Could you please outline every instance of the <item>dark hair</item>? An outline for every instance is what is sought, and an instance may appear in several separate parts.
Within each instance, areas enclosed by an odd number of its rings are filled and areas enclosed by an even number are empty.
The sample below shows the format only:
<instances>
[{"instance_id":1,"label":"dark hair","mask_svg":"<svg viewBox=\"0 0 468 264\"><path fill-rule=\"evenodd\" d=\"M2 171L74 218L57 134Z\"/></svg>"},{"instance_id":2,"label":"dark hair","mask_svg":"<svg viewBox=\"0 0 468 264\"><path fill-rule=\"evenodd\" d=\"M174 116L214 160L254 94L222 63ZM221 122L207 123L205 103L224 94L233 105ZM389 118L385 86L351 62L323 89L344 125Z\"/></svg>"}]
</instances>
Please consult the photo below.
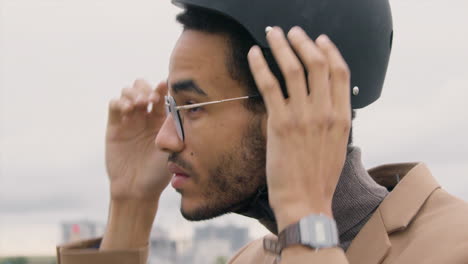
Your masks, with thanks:
<instances>
[{"instance_id":1,"label":"dark hair","mask_svg":"<svg viewBox=\"0 0 468 264\"><path fill-rule=\"evenodd\" d=\"M201 8L193 7L187 7L184 11L177 15L177 21L182 25L184 30L195 30L217 34L222 34L226 36L230 48L226 57L226 66L232 78L241 84L246 87L246 91L248 95L254 95L259 93L248 64L247 55L251 47L257 43L245 28L235 21L221 14ZM280 83L283 94L287 96L285 80L276 62L270 49L262 49L266 60L272 72ZM256 97L245 101L246 108L254 112L259 112L266 111L261 97ZM352 128L351 128L348 145L352 145ZM356 116L354 109L352 112L352 120Z\"/></svg>"}]
</instances>

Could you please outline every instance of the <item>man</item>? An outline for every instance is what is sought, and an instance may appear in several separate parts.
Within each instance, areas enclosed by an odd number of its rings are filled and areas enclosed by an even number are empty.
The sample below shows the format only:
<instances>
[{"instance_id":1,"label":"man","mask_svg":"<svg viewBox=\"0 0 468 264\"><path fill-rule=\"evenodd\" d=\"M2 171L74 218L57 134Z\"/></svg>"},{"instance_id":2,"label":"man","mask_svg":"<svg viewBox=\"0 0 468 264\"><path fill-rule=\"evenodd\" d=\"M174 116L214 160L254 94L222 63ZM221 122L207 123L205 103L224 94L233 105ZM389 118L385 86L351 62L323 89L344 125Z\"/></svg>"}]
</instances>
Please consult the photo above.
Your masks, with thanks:
<instances>
[{"instance_id":1,"label":"man","mask_svg":"<svg viewBox=\"0 0 468 264\"><path fill-rule=\"evenodd\" d=\"M157 210L160 195L169 182L181 195L181 213L186 219L195 221L213 218L231 212L256 218L271 231L273 235L251 242L232 258L232 263L425 263L468 263L468 207L466 203L451 196L441 189L423 163L385 165L366 172L360 160L360 150L351 145L351 129L352 109L368 106L379 97L388 62L393 34L389 4L384 0L275 1L254 1L176 0L185 10L177 19L185 27L171 57L168 79L153 90L143 81L137 80L132 87L124 89L120 98L110 102L106 147L106 162L110 180L111 200L107 229L102 240L84 241L58 248L58 262L63 263L145 263L148 253L148 239Z\"/></svg>"}]
</instances>

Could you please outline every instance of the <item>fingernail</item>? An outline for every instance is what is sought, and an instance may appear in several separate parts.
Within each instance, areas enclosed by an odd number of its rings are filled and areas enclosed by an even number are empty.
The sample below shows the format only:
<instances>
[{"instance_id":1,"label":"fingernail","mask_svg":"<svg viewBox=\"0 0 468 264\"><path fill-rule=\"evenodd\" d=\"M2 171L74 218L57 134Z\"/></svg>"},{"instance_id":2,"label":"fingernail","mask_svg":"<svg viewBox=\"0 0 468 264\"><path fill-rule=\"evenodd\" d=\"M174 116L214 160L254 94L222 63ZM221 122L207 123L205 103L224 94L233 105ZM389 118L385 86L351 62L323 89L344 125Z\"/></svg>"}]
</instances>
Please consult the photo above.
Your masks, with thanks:
<instances>
[{"instance_id":1,"label":"fingernail","mask_svg":"<svg viewBox=\"0 0 468 264\"><path fill-rule=\"evenodd\" d=\"M255 46L252 46L249 52L249 55L252 56L258 56L260 53L260 49L257 45L253 45Z\"/></svg>"},{"instance_id":2,"label":"fingernail","mask_svg":"<svg viewBox=\"0 0 468 264\"><path fill-rule=\"evenodd\" d=\"M150 113L152 110L154 106L153 107L153 103L151 103L147 105L147 110L146 108L147 113Z\"/></svg>"},{"instance_id":3,"label":"fingernail","mask_svg":"<svg viewBox=\"0 0 468 264\"><path fill-rule=\"evenodd\" d=\"M287 35L288 38L295 38L301 35L303 31L300 27L296 26L294 26L294 27L290 29Z\"/></svg>"},{"instance_id":4,"label":"fingernail","mask_svg":"<svg viewBox=\"0 0 468 264\"><path fill-rule=\"evenodd\" d=\"M274 26L272 32L274 34L278 34L278 35L282 33L282 28L278 26Z\"/></svg>"},{"instance_id":5,"label":"fingernail","mask_svg":"<svg viewBox=\"0 0 468 264\"><path fill-rule=\"evenodd\" d=\"M278 34L283 30L279 27L277 26L269 27L271 26L267 27L265 31L266 31L266 35L268 36L269 35L273 35Z\"/></svg>"},{"instance_id":6,"label":"fingernail","mask_svg":"<svg viewBox=\"0 0 468 264\"><path fill-rule=\"evenodd\" d=\"M295 26L291 28L289 32L289 34L296 34L302 32L302 30L299 26Z\"/></svg>"},{"instance_id":7,"label":"fingernail","mask_svg":"<svg viewBox=\"0 0 468 264\"><path fill-rule=\"evenodd\" d=\"M316 40L316 42L320 42L326 44L324 43L329 43L330 41L330 40L327 35L323 34L319 36Z\"/></svg>"}]
</instances>

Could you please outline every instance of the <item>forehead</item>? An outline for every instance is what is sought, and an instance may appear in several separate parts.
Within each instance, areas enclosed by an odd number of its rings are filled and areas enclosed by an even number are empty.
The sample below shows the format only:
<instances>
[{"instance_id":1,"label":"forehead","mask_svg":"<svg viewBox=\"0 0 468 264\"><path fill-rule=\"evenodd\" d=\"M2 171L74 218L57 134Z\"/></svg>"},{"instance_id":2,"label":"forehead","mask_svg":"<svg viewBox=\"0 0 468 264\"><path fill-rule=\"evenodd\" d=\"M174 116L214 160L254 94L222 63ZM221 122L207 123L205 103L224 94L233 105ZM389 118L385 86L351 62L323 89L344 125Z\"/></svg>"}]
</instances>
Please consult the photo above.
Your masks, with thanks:
<instances>
[{"instance_id":1,"label":"forehead","mask_svg":"<svg viewBox=\"0 0 468 264\"><path fill-rule=\"evenodd\" d=\"M192 80L207 93L209 97L225 97L239 94L240 88L238 83L232 79L227 68L226 62L230 49L227 36L216 34L193 30L186 30L180 36L175 46L170 59L168 81L170 85L177 82L188 80Z\"/></svg>"}]
</instances>

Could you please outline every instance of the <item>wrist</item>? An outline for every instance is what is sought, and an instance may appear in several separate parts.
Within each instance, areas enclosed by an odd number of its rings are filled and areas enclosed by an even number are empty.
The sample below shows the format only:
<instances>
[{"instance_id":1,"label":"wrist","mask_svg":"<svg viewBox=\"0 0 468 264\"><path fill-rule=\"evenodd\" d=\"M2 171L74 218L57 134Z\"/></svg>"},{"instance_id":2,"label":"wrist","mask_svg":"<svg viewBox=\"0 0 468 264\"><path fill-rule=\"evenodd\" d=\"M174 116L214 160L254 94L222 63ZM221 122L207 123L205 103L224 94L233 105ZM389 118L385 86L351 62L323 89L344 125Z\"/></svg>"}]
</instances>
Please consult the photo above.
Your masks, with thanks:
<instances>
[{"instance_id":1,"label":"wrist","mask_svg":"<svg viewBox=\"0 0 468 264\"><path fill-rule=\"evenodd\" d=\"M311 214L322 214L329 217L329 218L333 219L333 216L331 204L323 203L312 205L308 203L290 203L289 205L285 205L281 206L273 207L278 228L278 232L282 231L287 227L298 222L303 218Z\"/></svg>"},{"instance_id":2,"label":"wrist","mask_svg":"<svg viewBox=\"0 0 468 264\"><path fill-rule=\"evenodd\" d=\"M104 250L119 249L125 249L140 248L146 246L148 243L152 227L157 210L158 205L158 201L140 200L113 200L110 204L108 221L106 229L100 249Z\"/></svg>"}]
</instances>

